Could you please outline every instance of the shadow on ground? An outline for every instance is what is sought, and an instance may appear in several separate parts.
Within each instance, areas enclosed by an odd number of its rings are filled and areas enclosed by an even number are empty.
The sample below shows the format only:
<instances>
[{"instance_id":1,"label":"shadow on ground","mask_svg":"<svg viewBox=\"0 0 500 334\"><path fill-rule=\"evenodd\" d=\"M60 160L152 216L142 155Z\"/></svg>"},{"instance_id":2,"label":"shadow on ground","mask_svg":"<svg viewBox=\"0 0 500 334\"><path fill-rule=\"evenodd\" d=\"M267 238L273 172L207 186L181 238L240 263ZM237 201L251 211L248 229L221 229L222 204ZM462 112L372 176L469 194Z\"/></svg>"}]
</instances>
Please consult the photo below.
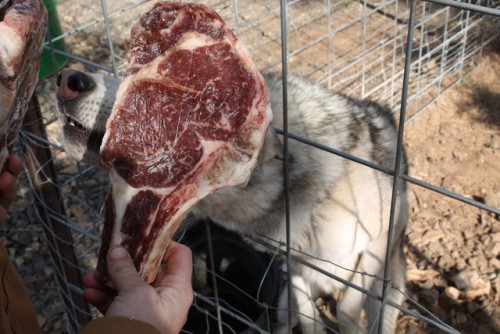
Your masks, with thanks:
<instances>
[{"instance_id":1,"label":"shadow on ground","mask_svg":"<svg viewBox=\"0 0 500 334\"><path fill-rule=\"evenodd\" d=\"M500 90L496 87L479 86L477 87L473 87L468 98L469 100L466 104L464 109L467 110L471 108L476 108L480 112L474 117L479 121L481 121L495 126L500 127Z\"/></svg>"}]
</instances>

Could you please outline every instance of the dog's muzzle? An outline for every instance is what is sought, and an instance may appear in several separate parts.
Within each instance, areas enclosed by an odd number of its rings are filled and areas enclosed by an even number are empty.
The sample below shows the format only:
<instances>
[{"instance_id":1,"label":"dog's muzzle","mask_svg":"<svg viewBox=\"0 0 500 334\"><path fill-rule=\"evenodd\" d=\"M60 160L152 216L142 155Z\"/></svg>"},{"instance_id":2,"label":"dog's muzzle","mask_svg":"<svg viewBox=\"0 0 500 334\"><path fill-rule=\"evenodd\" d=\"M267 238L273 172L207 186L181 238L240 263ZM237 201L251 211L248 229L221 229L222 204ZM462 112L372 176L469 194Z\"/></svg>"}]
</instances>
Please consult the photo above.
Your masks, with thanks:
<instances>
[{"instance_id":1,"label":"dog's muzzle","mask_svg":"<svg viewBox=\"0 0 500 334\"><path fill-rule=\"evenodd\" d=\"M81 107L80 102L89 96L96 87L96 83L94 82L93 78L85 73L69 69L63 69L58 76L56 83L58 87L56 95L60 121L63 123L63 132L66 152L76 159L96 165L99 165L99 148L104 134L88 127L82 124L77 115Z\"/></svg>"}]
</instances>

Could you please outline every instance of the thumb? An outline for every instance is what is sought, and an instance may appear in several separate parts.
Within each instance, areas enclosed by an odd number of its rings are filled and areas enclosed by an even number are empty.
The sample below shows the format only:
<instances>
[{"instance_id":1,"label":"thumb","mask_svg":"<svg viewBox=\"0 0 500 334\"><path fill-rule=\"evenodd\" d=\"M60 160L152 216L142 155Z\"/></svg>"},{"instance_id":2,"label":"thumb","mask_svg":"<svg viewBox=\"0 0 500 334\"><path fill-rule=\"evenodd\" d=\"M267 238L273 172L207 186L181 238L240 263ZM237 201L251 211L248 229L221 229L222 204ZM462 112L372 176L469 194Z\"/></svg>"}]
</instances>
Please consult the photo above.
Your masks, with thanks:
<instances>
[{"instance_id":1,"label":"thumb","mask_svg":"<svg viewBox=\"0 0 500 334\"><path fill-rule=\"evenodd\" d=\"M126 249L120 246L112 246L108 252L107 257L108 273L118 292L123 291L129 291L144 283L140 277L134 265L130 255Z\"/></svg>"}]
</instances>

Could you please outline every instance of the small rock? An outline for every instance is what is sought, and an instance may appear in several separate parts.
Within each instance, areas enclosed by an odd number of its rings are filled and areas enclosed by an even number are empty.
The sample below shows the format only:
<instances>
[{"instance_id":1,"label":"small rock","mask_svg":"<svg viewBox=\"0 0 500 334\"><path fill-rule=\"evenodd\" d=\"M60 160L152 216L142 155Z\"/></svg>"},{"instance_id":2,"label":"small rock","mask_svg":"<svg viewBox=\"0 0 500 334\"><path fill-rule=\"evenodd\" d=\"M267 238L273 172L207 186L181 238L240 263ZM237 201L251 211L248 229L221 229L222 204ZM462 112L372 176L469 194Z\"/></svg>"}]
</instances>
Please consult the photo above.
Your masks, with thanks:
<instances>
[{"instance_id":1,"label":"small rock","mask_svg":"<svg viewBox=\"0 0 500 334\"><path fill-rule=\"evenodd\" d=\"M490 234L492 235L496 233L500 233L500 224L493 224L491 228Z\"/></svg>"},{"instance_id":2,"label":"small rock","mask_svg":"<svg viewBox=\"0 0 500 334\"><path fill-rule=\"evenodd\" d=\"M27 232L19 232L12 237L13 240L21 245L27 245L31 243L32 239L31 233Z\"/></svg>"},{"instance_id":3,"label":"small rock","mask_svg":"<svg viewBox=\"0 0 500 334\"><path fill-rule=\"evenodd\" d=\"M427 290L431 290L434 287L435 283L434 285L434 280L432 279L430 279L426 281L423 283L418 285L423 289Z\"/></svg>"},{"instance_id":4,"label":"small rock","mask_svg":"<svg viewBox=\"0 0 500 334\"><path fill-rule=\"evenodd\" d=\"M492 282L492 285L495 290L496 291L500 291L500 271L495 271L497 272L493 272L488 275L488 279ZM499 295L496 299L499 303L500 301L500 296Z\"/></svg>"},{"instance_id":5,"label":"small rock","mask_svg":"<svg viewBox=\"0 0 500 334\"><path fill-rule=\"evenodd\" d=\"M444 292L446 297L447 297L452 300L458 302L460 298L460 290L459 290L456 288L451 286L447 286Z\"/></svg>"},{"instance_id":6,"label":"small rock","mask_svg":"<svg viewBox=\"0 0 500 334\"><path fill-rule=\"evenodd\" d=\"M455 284L458 289L464 291L466 298L473 299L480 296L489 294L491 290L491 285L490 281L485 279L481 278L478 272L469 268L462 271L451 279Z\"/></svg>"},{"instance_id":7,"label":"small rock","mask_svg":"<svg viewBox=\"0 0 500 334\"><path fill-rule=\"evenodd\" d=\"M437 263L440 269L441 268L446 269L450 267L450 264L454 263L448 254L442 254L440 257L439 255L439 259Z\"/></svg>"},{"instance_id":8,"label":"small rock","mask_svg":"<svg viewBox=\"0 0 500 334\"><path fill-rule=\"evenodd\" d=\"M61 330L63 327L63 321L61 320L59 320L55 322L54 327L55 330Z\"/></svg>"},{"instance_id":9,"label":"small rock","mask_svg":"<svg viewBox=\"0 0 500 334\"><path fill-rule=\"evenodd\" d=\"M457 325L465 324L468 320L468 319L467 315L463 312L457 312L457 313L454 318L453 323Z\"/></svg>"},{"instance_id":10,"label":"small rock","mask_svg":"<svg viewBox=\"0 0 500 334\"><path fill-rule=\"evenodd\" d=\"M500 260L498 258L494 257L492 258L488 261L488 266L497 270L500 269Z\"/></svg>"},{"instance_id":11,"label":"small rock","mask_svg":"<svg viewBox=\"0 0 500 334\"><path fill-rule=\"evenodd\" d=\"M465 192L462 186L464 182L463 178L457 175L451 175L449 176L445 176L443 180L442 181L442 186L447 189L450 190L461 193Z\"/></svg>"},{"instance_id":12,"label":"small rock","mask_svg":"<svg viewBox=\"0 0 500 334\"><path fill-rule=\"evenodd\" d=\"M466 262L464 258L465 257L461 257L457 259L455 265L456 269L461 270L462 270L468 267Z\"/></svg>"},{"instance_id":13,"label":"small rock","mask_svg":"<svg viewBox=\"0 0 500 334\"><path fill-rule=\"evenodd\" d=\"M476 287L482 283L481 281L482 281L479 275L475 270L471 269L465 269L456 275L451 278L451 279L455 284L458 289L463 290Z\"/></svg>"},{"instance_id":14,"label":"small rock","mask_svg":"<svg viewBox=\"0 0 500 334\"><path fill-rule=\"evenodd\" d=\"M495 232L497 233L490 233L490 235L492 238L492 242L500 242L500 232Z\"/></svg>"},{"instance_id":15,"label":"small rock","mask_svg":"<svg viewBox=\"0 0 500 334\"><path fill-rule=\"evenodd\" d=\"M442 249L442 248L441 244L437 241L431 241L428 246L428 250L433 253L439 253Z\"/></svg>"},{"instance_id":16,"label":"small rock","mask_svg":"<svg viewBox=\"0 0 500 334\"><path fill-rule=\"evenodd\" d=\"M45 269L48 265L46 261L43 259L39 259L34 262L33 267L34 271L39 274L45 271Z\"/></svg>"},{"instance_id":17,"label":"small rock","mask_svg":"<svg viewBox=\"0 0 500 334\"><path fill-rule=\"evenodd\" d=\"M85 213L85 208L82 208L84 207L73 205L70 210L75 216L75 217L79 217Z\"/></svg>"},{"instance_id":18,"label":"small rock","mask_svg":"<svg viewBox=\"0 0 500 334\"><path fill-rule=\"evenodd\" d=\"M17 268L21 267L24 263L25 262L25 258L23 257L16 257L14 260L15 265Z\"/></svg>"},{"instance_id":19,"label":"small rock","mask_svg":"<svg viewBox=\"0 0 500 334\"><path fill-rule=\"evenodd\" d=\"M491 246L486 250L488 257L496 257L500 255L500 242L496 241L498 242L494 242L492 246Z\"/></svg>"},{"instance_id":20,"label":"small rock","mask_svg":"<svg viewBox=\"0 0 500 334\"><path fill-rule=\"evenodd\" d=\"M35 299L34 301L33 299L33 307L34 307L36 311L40 311L43 310L44 306L44 302L43 301L39 299Z\"/></svg>"},{"instance_id":21,"label":"small rock","mask_svg":"<svg viewBox=\"0 0 500 334\"><path fill-rule=\"evenodd\" d=\"M480 239L481 241L481 245L482 243L483 247L488 247L492 240L491 236L487 234L483 234L484 235L481 235Z\"/></svg>"},{"instance_id":22,"label":"small rock","mask_svg":"<svg viewBox=\"0 0 500 334\"><path fill-rule=\"evenodd\" d=\"M456 159L458 161L463 161L467 156L467 152L463 151L456 151L458 150L454 151L453 150L452 154L455 160Z\"/></svg>"},{"instance_id":23,"label":"small rock","mask_svg":"<svg viewBox=\"0 0 500 334\"><path fill-rule=\"evenodd\" d=\"M465 291L465 297L468 299L472 299L483 296L489 295L491 291L491 285L490 281L483 281L484 285L475 289L469 289Z\"/></svg>"},{"instance_id":24,"label":"small rock","mask_svg":"<svg viewBox=\"0 0 500 334\"><path fill-rule=\"evenodd\" d=\"M468 239L465 241L465 245L467 252L466 256L467 255L470 255L468 254L469 250L473 250L474 249L476 244L476 240L471 238L472 239Z\"/></svg>"},{"instance_id":25,"label":"small rock","mask_svg":"<svg viewBox=\"0 0 500 334\"><path fill-rule=\"evenodd\" d=\"M419 293L419 296L427 302L433 305L437 305L437 303L439 299L439 292L435 289L427 289L429 290L424 290Z\"/></svg>"},{"instance_id":26,"label":"small rock","mask_svg":"<svg viewBox=\"0 0 500 334\"><path fill-rule=\"evenodd\" d=\"M40 289L44 287L47 281L46 280L43 276L39 275L37 275L37 279L35 281L33 286L38 289Z\"/></svg>"},{"instance_id":27,"label":"small rock","mask_svg":"<svg viewBox=\"0 0 500 334\"><path fill-rule=\"evenodd\" d=\"M441 135L450 136L450 137L454 136L457 132L457 128L450 126L444 125L440 127L439 132Z\"/></svg>"},{"instance_id":28,"label":"small rock","mask_svg":"<svg viewBox=\"0 0 500 334\"><path fill-rule=\"evenodd\" d=\"M469 257L467 260L468 265L471 267L477 268L478 266L478 258L476 257Z\"/></svg>"},{"instance_id":29,"label":"small rock","mask_svg":"<svg viewBox=\"0 0 500 334\"><path fill-rule=\"evenodd\" d=\"M25 250L22 255L23 257L24 255L25 259L29 261L32 260L33 256L34 256L34 252L32 252L29 248L25 248Z\"/></svg>"},{"instance_id":30,"label":"small rock","mask_svg":"<svg viewBox=\"0 0 500 334\"><path fill-rule=\"evenodd\" d=\"M422 239L422 233L415 231L411 231L407 236L409 241L413 243L417 241Z\"/></svg>"},{"instance_id":31,"label":"small rock","mask_svg":"<svg viewBox=\"0 0 500 334\"><path fill-rule=\"evenodd\" d=\"M43 327L46 321L46 318L43 316L39 314L37 314L37 318L39 325L40 328Z\"/></svg>"},{"instance_id":32,"label":"small rock","mask_svg":"<svg viewBox=\"0 0 500 334\"><path fill-rule=\"evenodd\" d=\"M44 270L44 275L47 277L51 277L53 275L54 271L54 270L53 266L47 266Z\"/></svg>"},{"instance_id":33,"label":"small rock","mask_svg":"<svg viewBox=\"0 0 500 334\"><path fill-rule=\"evenodd\" d=\"M36 281L36 277L32 275L27 275L23 277L23 282L26 286L30 286L31 285Z\"/></svg>"},{"instance_id":34,"label":"small rock","mask_svg":"<svg viewBox=\"0 0 500 334\"><path fill-rule=\"evenodd\" d=\"M496 135L492 135L489 141L484 143L484 146L494 149L500 149L500 136Z\"/></svg>"},{"instance_id":35,"label":"small rock","mask_svg":"<svg viewBox=\"0 0 500 334\"><path fill-rule=\"evenodd\" d=\"M476 232L474 231L469 230L465 230L463 233L463 235L466 240L476 238L477 236Z\"/></svg>"},{"instance_id":36,"label":"small rock","mask_svg":"<svg viewBox=\"0 0 500 334\"><path fill-rule=\"evenodd\" d=\"M33 242L31 246L31 250L35 253L40 251L41 245L41 243L39 242Z\"/></svg>"},{"instance_id":37,"label":"small rock","mask_svg":"<svg viewBox=\"0 0 500 334\"><path fill-rule=\"evenodd\" d=\"M430 230L426 232L425 232L422 238L426 243L429 243L433 241L436 241L444 237L445 236L443 232L439 230Z\"/></svg>"},{"instance_id":38,"label":"small rock","mask_svg":"<svg viewBox=\"0 0 500 334\"><path fill-rule=\"evenodd\" d=\"M469 302L466 304L466 308L469 314L473 314L480 310L482 306L477 303L473 302Z\"/></svg>"},{"instance_id":39,"label":"small rock","mask_svg":"<svg viewBox=\"0 0 500 334\"><path fill-rule=\"evenodd\" d=\"M436 271L432 269L428 269L424 270L420 269L411 269L407 271L407 280L410 281L424 281L432 279L439 275L440 274Z\"/></svg>"},{"instance_id":40,"label":"small rock","mask_svg":"<svg viewBox=\"0 0 500 334\"><path fill-rule=\"evenodd\" d=\"M490 206L495 207L500 207L500 192L488 192L484 197L484 203Z\"/></svg>"}]
</instances>

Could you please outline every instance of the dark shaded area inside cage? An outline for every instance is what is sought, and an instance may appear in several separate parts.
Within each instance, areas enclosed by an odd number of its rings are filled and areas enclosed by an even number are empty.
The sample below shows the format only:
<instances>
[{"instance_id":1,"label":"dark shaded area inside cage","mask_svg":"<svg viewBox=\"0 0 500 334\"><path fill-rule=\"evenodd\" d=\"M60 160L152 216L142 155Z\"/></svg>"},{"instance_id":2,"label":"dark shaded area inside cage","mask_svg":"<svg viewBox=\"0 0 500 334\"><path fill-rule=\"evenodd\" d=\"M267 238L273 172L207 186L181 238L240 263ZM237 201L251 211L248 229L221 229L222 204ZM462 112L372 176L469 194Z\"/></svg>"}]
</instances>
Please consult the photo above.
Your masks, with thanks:
<instances>
[{"instance_id":1,"label":"dark shaded area inside cage","mask_svg":"<svg viewBox=\"0 0 500 334\"><path fill-rule=\"evenodd\" d=\"M220 312L220 319L217 304L264 329L270 328L270 309L275 309L280 289L280 277L277 263L270 254L257 251L247 243L237 234L228 231L208 221L199 221L186 229L181 241L192 249L193 257L193 289L200 295L217 303L208 303L204 300L197 298L190 310L184 330L193 333L204 333L218 330L220 320L221 325L237 333L251 333L252 329L245 323L225 312Z\"/></svg>"}]
</instances>

